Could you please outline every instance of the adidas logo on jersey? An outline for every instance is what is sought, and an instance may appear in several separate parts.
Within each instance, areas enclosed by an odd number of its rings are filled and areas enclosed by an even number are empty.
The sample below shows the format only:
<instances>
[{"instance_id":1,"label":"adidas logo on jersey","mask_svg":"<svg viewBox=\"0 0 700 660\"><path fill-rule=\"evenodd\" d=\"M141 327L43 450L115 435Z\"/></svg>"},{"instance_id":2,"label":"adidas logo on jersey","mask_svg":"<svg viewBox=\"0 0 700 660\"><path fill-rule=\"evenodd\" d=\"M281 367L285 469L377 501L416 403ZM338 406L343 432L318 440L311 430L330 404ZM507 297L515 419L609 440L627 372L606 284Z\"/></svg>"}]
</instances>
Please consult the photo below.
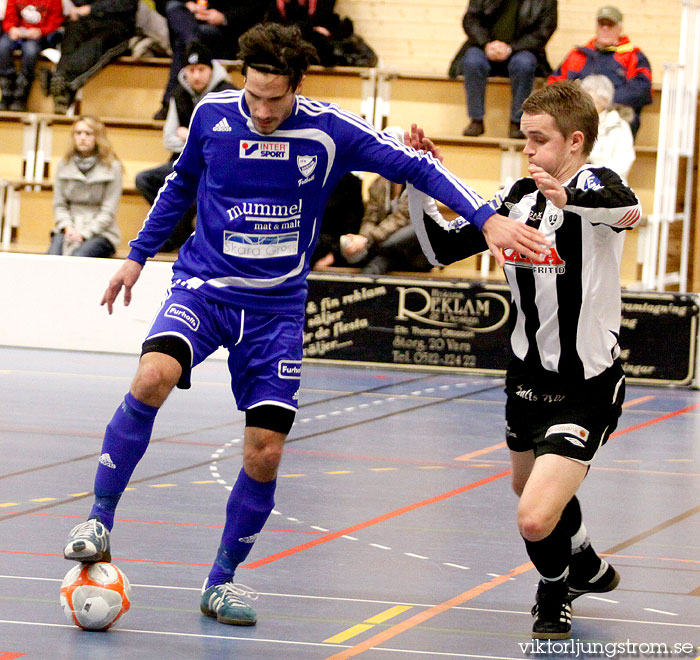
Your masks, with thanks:
<instances>
[{"instance_id":1,"label":"adidas logo on jersey","mask_svg":"<svg viewBox=\"0 0 700 660\"><path fill-rule=\"evenodd\" d=\"M214 126L212 130L218 132L229 132L232 130L225 117L224 117Z\"/></svg>"},{"instance_id":2,"label":"adidas logo on jersey","mask_svg":"<svg viewBox=\"0 0 700 660\"><path fill-rule=\"evenodd\" d=\"M116 469L116 465L112 460L109 453L103 453L99 459L99 463L111 469Z\"/></svg>"}]
</instances>

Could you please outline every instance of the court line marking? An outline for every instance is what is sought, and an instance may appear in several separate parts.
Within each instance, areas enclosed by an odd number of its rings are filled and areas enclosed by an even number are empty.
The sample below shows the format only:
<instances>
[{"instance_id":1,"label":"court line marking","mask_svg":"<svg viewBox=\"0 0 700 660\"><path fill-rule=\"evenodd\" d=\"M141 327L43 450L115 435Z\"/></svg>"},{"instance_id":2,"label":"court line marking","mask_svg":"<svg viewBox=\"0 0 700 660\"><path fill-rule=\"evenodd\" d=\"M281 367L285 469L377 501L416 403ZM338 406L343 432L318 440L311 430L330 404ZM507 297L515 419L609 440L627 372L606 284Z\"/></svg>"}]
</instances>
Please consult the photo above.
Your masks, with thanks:
<instances>
[{"instance_id":1,"label":"court line marking","mask_svg":"<svg viewBox=\"0 0 700 660\"><path fill-rule=\"evenodd\" d=\"M435 603L402 602L382 600L318 595L284 593L272 592L258 592L260 596L275 598L283 598L371 604L395 606L396 605L412 607L429 608L434 607ZM600 617L577 615L575 619L604 622L614 622L667 627L678 627L700 629L700 624L692 624L662 621L627 619L608 617ZM509 610L479 607L459 606L452 608L457 611L500 614L531 617L530 611ZM154 589L183 591L201 593L201 587L190 587L166 585L152 585L140 583L132 583L132 587L140 589ZM62 582L62 578L50 578L30 576L0 575L0 579L39 581L58 583Z\"/></svg>"},{"instance_id":2,"label":"court line marking","mask_svg":"<svg viewBox=\"0 0 700 660\"><path fill-rule=\"evenodd\" d=\"M366 619L361 623L355 625L324 640L324 643L337 644L344 642L351 638L356 636L373 628L377 625L397 616L411 609L411 606L394 606Z\"/></svg>"},{"instance_id":3,"label":"court line marking","mask_svg":"<svg viewBox=\"0 0 700 660\"><path fill-rule=\"evenodd\" d=\"M380 632L358 644L326 658L326 660L344 660L360 654L369 649L378 650L374 647L392 638L409 629L421 624L430 619L454 607L470 600L506 582L511 578L535 568L530 561L511 570L508 574L494 578L471 589L415 615L387 629Z\"/></svg>"},{"instance_id":4,"label":"court line marking","mask_svg":"<svg viewBox=\"0 0 700 660\"><path fill-rule=\"evenodd\" d=\"M369 527L418 509L441 501L477 488L509 475L512 471L508 470L484 478L461 487L403 507L376 517L326 535L305 543L240 566L240 568L254 569L278 560L336 539L344 535L351 534L356 531Z\"/></svg>"}]
</instances>

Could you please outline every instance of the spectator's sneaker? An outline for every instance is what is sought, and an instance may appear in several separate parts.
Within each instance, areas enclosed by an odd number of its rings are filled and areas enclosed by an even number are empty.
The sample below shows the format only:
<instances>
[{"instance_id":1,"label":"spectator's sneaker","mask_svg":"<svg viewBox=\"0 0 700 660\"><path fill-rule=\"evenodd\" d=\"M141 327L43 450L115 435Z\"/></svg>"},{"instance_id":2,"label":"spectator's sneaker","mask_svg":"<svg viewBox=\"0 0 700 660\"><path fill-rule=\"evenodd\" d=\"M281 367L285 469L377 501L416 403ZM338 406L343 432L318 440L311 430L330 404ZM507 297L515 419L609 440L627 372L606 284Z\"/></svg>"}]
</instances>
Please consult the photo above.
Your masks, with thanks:
<instances>
[{"instance_id":1,"label":"spectator's sneaker","mask_svg":"<svg viewBox=\"0 0 700 660\"><path fill-rule=\"evenodd\" d=\"M532 609L532 614L535 618L532 631L532 639L552 639L556 640L569 639L571 635L571 622L572 610L568 593L568 587L566 581L550 582L540 580L536 597L536 603Z\"/></svg>"},{"instance_id":2,"label":"spectator's sneaker","mask_svg":"<svg viewBox=\"0 0 700 660\"><path fill-rule=\"evenodd\" d=\"M200 608L202 613L207 616L216 618L218 622L231 625L248 626L255 625L257 620L256 612L244 601L243 596L253 600L257 599L257 593L244 585L230 582L206 588L207 581L206 578L202 588Z\"/></svg>"},{"instance_id":3,"label":"spectator's sneaker","mask_svg":"<svg viewBox=\"0 0 700 660\"><path fill-rule=\"evenodd\" d=\"M92 518L75 526L70 532L67 544L64 549L64 557L67 559L86 563L107 562L111 561L109 530L100 522L99 518Z\"/></svg>"},{"instance_id":4,"label":"spectator's sneaker","mask_svg":"<svg viewBox=\"0 0 700 660\"><path fill-rule=\"evenodd\" d=\"M483 233L475 226L460 217L450 222L444 218L437 207L434 199L419 191L409 184L408 188L409 210L411 222L414 228L422 249L429 262L435 266L447 265L488 249Z\"/></svg>"},{"instance_id":5,"label":"spectator's sneaker","mask_svg":"<svg viewBox=\"0 0 700 660\"><path fill-rule=\"evenodd\" d=\"M578 597L587 593L605 593L613 590L618 586L620 579L620 575L612 565L608 564L605 560L601 559L601 567L597 574L589 580L579 582L570 576L569 590L568 594L571 601Z\"/></svg>"}]
</instances>

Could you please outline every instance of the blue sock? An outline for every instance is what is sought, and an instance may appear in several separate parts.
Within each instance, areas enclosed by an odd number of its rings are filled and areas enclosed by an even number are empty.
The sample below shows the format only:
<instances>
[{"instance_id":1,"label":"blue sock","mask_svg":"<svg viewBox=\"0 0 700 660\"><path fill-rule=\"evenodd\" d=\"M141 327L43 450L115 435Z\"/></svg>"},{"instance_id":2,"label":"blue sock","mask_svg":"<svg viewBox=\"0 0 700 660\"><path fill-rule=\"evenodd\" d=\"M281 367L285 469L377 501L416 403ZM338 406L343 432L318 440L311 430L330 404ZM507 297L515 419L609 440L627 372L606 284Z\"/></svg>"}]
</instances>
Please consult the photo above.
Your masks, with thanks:
<instances>
[{"instance_id":1,"label":"blue sock","mask_svg":"<svg viewBox=\"0 0 700 660\"><path fill-rule=\"evenodd\" d=\"M229 497L226 510L226 520L221 542L215 562L209 574L207 586L217 585L232 580L236 568L248 555L259 533L262 529L274 506L274 494L276 486L276 479L270 482L259 482L248 476L242 468Z\"/></svg>"},{"instance_id":2,"label":"blue sock","mask_svg":"<svg viewBox=\"0 0 700 660\"><path fill-rule=\"evenodd\" d=\"M124 400L117 409L106 429L94 484L95 500L89 518L99 516L102 523L111 531L116 507L131 477L136 466L148 447L156 414L159 409L136 400L131 393L127 393Z\"/></svg>"}]
</instances>

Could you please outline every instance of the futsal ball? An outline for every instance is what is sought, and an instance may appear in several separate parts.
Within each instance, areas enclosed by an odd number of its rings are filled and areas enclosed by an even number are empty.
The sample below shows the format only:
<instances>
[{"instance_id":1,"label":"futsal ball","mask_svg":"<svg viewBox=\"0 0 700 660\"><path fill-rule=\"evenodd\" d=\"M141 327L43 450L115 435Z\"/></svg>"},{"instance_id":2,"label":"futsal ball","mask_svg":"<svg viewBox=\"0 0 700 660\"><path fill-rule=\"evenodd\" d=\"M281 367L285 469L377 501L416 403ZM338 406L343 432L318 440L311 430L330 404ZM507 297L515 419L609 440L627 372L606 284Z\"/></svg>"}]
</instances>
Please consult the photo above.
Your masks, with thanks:
<instances>
[{"instance_id":1,"label":"futsal ball","mask_svg":"<svg viewBox=\"0 0 700 660\"><path fill-rule=\"evenodd\" d=\"M60 591L60 601L68 620L83 629L103 631L115 624L130 608L131 592L129 581L122 571L114 564L105 562L91 563L82 563L74 566L63 579Z\"/></svg>"}]
</instances>

